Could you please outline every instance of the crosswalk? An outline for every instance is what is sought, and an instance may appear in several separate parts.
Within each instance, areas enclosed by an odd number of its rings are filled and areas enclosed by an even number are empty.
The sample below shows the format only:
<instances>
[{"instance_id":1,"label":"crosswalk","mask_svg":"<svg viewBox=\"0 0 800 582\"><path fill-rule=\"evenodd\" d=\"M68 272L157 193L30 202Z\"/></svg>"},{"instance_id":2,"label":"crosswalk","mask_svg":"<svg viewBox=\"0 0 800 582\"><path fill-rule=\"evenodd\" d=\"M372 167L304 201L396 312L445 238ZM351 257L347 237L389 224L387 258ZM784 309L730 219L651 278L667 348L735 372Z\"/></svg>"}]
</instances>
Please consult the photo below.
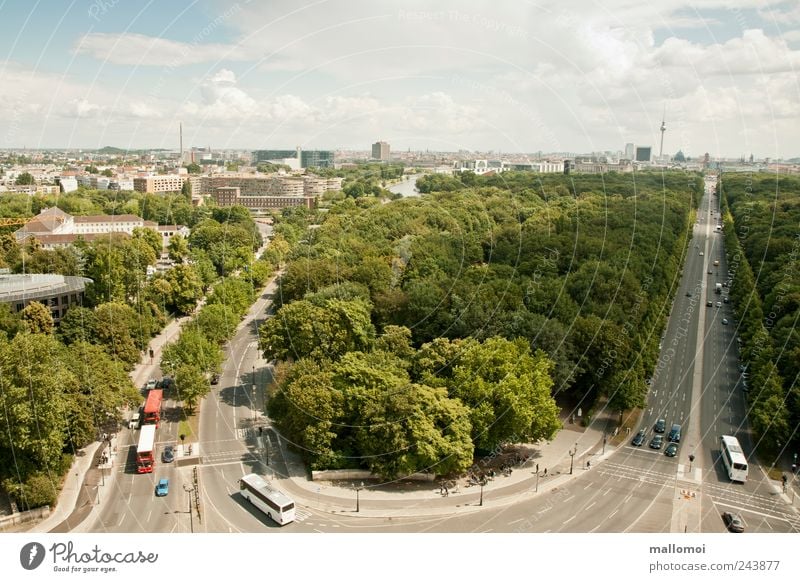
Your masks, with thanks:
<instances>
[{"instance_id":1,"label":"crosswalk","mask_svg":"<svg viewBox=\"0 0 800 582\"><path fill-rule=\"evenodd\" d=\"M296 507L295 510L295 521L302 522L312 516L311 512L307 510Z\"/></svg>"}]
</instances>

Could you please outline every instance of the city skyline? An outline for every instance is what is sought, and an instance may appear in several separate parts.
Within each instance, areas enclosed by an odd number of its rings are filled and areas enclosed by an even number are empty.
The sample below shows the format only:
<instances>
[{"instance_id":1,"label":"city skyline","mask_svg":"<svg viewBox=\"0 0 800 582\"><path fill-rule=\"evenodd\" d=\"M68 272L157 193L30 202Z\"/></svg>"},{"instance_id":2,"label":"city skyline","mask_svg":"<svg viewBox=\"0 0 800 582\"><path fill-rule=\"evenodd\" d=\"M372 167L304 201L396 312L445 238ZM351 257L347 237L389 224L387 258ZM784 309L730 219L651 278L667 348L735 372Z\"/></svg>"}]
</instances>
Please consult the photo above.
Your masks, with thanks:
<instances>
[{"instance_id":1,"label":"city skyline","mask_svg":"<svg viewBox=\"0 0 800 582\"><path fill-rule=\"evenodd\" d=\"M455 2L317 3L198 1L157 5L96 0L67 7L51 1L2 7L0 51L5 54L0 70L6 82L0 89L0 148L177 148L179 120L184 126L184 147L212 144L219 149L255 149L282 146L315 149L365 150L380 137L395 150L537 152L622 150L626 143L659 148L662 116L666 123L663 153L701 157L706 151L720 157L792 158L800 155L800 98L796 72L800 63L800 9L784 2L702 0L653 6L622 0L589 5L569 1L554 7L505 3L465 7Z\"/></svg>"}]
</instances>

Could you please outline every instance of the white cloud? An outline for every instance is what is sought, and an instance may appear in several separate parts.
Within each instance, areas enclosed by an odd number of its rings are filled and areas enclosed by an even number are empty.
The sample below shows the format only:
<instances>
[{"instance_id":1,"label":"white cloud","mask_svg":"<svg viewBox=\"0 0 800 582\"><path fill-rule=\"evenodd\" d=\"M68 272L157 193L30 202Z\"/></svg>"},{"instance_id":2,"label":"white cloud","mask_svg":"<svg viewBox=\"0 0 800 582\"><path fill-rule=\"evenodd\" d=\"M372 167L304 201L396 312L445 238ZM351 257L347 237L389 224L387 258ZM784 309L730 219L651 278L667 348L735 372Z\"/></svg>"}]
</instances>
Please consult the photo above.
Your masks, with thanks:
<instances>
[{"instance_id":1,"label":"white cloud","mask_svg":"<svg viewBox=\"0 0 800 582\"><path fill-rule=\"evenodd\" d=\"M177 67L196 63L241 60L246 58L240 47L235 45L207 44L200 42L187 43L132 33L89 33L80 38L73 47L73 52L78 55L87 55L108 63L124 65Z\"/></svg>"}]
</instances>

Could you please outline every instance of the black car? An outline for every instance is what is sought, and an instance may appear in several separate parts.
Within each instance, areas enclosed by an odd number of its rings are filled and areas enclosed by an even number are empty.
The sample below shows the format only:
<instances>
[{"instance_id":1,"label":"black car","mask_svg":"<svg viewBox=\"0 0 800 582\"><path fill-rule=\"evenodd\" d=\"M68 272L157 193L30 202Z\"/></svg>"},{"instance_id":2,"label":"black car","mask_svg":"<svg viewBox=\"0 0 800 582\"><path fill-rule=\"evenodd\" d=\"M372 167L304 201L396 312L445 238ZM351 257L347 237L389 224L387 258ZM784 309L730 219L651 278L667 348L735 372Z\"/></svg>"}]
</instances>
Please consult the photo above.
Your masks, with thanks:
<instances>
[{"instance_id":1,"label":"black car","mask_svg":"<svg viewBox=\"0 0 800 582\"><path fill-rule=\"evenodd\" d=\"M664 455L670 457L674 457L677 455L678 449L678 444L673 442L668 445L665 450Z\"/></svg>"},{"instance_id":2,"label":"black car","mask_svg":"<svg viewBox=\"0 0 800 582\"><path fill-rule=\"evenodd\" d=\"M646 431L644 430L640 430L635 436L632 441L631 444L634 446L642 446L646 436Z\"/></svg>"},{"instance_id":3,"label":"black car","mask_svg":"<svg viewBox=\"0 0 800 582\"><path fill-rule=\"evenodd\" d=\"M723 521L730 532L736 533L740 533L744 532L744 523L739 515L731 512L723 512L722 517Z\"/></svg>"},{"instance_id":4,"label":"black car","mask_svg":"<svg viewBox=\"0 0 800 582\"><path fill-rule=\"evenodd\" d=\"M164 449L162 453L162 462L166 463L170 463L174 461L174 447L171 445L167 445Z\"/></svg>"},{"instance_id":5,"label":"black car","mask_svg":"<svg viewBox=\"0 0 800 582\"><path fill-rule=\"evenodd\" d=\"M217 385L219 382L220 377L219 374L216 373L212 374L212 375L210 379L210 384L215 385Z\"/></svg>"},{"instance_id":6,"label":"black car","mask_svg":"<svg viewBox=\"0 0 800 582\"><path fill-rule=\"evenodd\" d=\"M659 450L662 446L663 442L663 436L659 434L656 434L650 442L649 446L652 450L653 449Z\"/></svg>"},{"instance_id":7,"label":"black car","mask_svg":"<svg viewBox=\"0 0 800 582\"><path fill-rule=\"evenodd\" d=\"M706 305L708 306L706 307L712 307L713 305L712 301L708 300L710 301L707 301Z\"/></svg>"},{"instance_id":8,"label":"black car","mask_svg":"<svg viewBox=\"0 0 800 582\"><path fill-rule=\"evenodd\" d=\"M665 431L665 427L666 423L665 419L658 419L654 427L654 432L659 433L664 433Z\"/></svg>"}]
</instances>

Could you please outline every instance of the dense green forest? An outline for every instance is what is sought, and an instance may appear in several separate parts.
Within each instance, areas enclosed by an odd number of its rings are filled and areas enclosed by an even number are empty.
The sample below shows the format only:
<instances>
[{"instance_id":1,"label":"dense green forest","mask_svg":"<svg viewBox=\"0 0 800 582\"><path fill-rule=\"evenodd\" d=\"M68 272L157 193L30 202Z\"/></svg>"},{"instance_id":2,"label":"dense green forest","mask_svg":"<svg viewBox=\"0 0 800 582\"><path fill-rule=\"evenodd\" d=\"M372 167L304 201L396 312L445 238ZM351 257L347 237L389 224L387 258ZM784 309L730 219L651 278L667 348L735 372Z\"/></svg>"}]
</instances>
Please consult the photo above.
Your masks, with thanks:
<instances>
[{"instance_id":1,"label":"dense green forest","mask_svg":"<svg viewBox=\"0 0 800 582\"><path fill-rule=\"evenodd\" d=\"M253 261L253 251L263 242L249 211L243 207L194 209L181 195L155 197L109 191L82 191L56 200L63 210L77 214L129 212L160 223L182 222L195 225L190 237L173 236L167 249L163 249L161 235L149 228L134 229L133 236L115 234L51 251L40 248L34 239L19 245L10 231L0 235L0 265L18 273L48 273L90 277L82 306L72 306L56 328L49 309L34 301L19 314L0 304L0 409L5 411L4 425L10 428L0 432L0 484L24 508L55 503L63 475L77 451L105 432L114 432L125 405L137 406L142 398L128 376L153 336L173 317L193 313L200 298L207 295L206 305L186 327L179 340L165 348L161 367L175 378L180 391L172 395L190 411L209 389L209 374L217 369L223 357L221 349L254 299L254 289L268 279L287 244L281 240L260 261ZM0 212L8 216L29 216L56 201L48 197L0 198ZM148 274L164 250L176 264L166 271Z\"/></svg>"},{"instance_id":2,"label":"dense green forest","mask_svg":"<svg viewBox=\"0 0 800 582\"><path fill-rule=\"evenodd\" d=\"M499 444L552 438L559 426L554 398L592 410L600 401L619 411L642 405L685 252L689 230L703 186L700 175L672 172L568 176L515 173L481 177L467 173L458 177L426 176L417 185L428 195L385 203L376 200L346 199L317 214L293 215L294 225L283 234L294 245L281 281L279 311L260 331L265 356L284 362L269 413L315 468L363 466L387 477L421 469L443 474L469 467L474 451L488 451Z\"/></svg>"},{"instance_id":3,"label":"dense green forest","mask_svg":"<svg viewBox=\"0 0 800 582\"><path fill-rule=\"evenodd\" d=\"M797 327L800 317L800 237L797 232L800 221L800 178L765 174L724 174L720 180L721 203L725 225L726 249L735 275L731 294L740 323L740 336L743 340L742 357L749 366L752 387L748 394L750 422L757 434L756 444L770 454L779 453L786 447L795 452L800 443L796 426L800 426L800 332Z\"/></svg>"}]
</instances>

